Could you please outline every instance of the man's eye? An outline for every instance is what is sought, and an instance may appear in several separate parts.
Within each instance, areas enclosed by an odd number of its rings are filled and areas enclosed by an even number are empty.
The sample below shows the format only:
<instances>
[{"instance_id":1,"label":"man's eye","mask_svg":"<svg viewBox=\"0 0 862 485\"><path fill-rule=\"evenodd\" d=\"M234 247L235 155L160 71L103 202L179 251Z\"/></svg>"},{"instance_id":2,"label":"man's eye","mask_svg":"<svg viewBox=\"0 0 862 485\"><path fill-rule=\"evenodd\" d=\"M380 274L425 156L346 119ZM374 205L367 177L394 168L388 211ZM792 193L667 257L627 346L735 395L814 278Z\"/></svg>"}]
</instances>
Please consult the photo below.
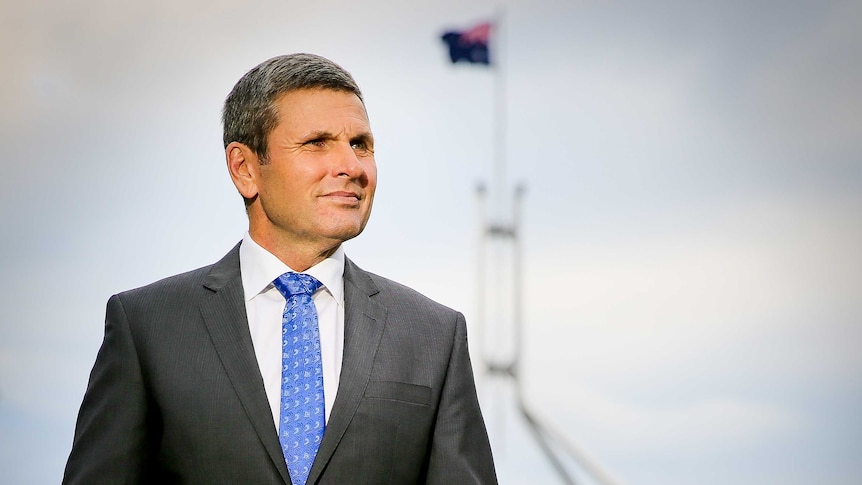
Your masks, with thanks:
<instances>
[{"instance_id":1,"label":"man's eye","mask_svg":"<svg viewBox=\"0 0 862 485\"><path fill-rule=\"evenodd\" d=\"M314 139L306 142L305 143L306 145L310 145L314 146L321 147L325 146L326 141L322 139Z\"/></svg>"},{"instance_id":2,"label":"man's eye","mask_svg":"<svg viewBox=\"0 0 862 485\"><path fill-rule=\"evenodd\" d=\"M366 153L371 151L368 143L364 141L358 141L352 141L351 146L354 150Z\"/></svg>"}]
</instances>

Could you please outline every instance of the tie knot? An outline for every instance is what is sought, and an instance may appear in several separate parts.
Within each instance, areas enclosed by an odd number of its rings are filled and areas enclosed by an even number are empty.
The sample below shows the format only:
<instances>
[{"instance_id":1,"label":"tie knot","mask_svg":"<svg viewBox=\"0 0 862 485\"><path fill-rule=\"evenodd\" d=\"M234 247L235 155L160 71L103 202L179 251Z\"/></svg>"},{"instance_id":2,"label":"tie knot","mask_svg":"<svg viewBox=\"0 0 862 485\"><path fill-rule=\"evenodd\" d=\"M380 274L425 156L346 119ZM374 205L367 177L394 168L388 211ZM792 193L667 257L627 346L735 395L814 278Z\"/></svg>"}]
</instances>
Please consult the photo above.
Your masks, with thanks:
<instances>
[{"instance_id":1,"label":"tie knot","mask_svg":"<svg viewBox=\"0 0 862 485\"><path fill-rule=\"evenodd\" d=\"M290 296L304 294L311 295L321 287L322 283L312 276L304 273L287 272L277 278L272 282L276 288L287 300Z\"/></svg>"}]
</instances>

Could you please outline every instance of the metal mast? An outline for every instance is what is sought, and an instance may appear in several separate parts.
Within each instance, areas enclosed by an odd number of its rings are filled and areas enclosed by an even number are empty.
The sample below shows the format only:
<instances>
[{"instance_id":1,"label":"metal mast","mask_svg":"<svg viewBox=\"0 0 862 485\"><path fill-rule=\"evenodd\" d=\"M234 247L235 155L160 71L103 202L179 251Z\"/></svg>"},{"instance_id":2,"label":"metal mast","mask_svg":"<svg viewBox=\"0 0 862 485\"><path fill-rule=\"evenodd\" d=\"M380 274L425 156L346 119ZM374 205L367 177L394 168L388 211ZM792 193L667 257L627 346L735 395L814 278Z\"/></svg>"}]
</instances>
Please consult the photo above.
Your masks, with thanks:
<instances>
[{"instance_id":1,"label":"metal mast","mask_svg":"<svg viewBox=\"0 0 862 485\"><path fill-rule=\"evenodd\" d=\"M572 485L576 483L555 450L560 450L571 458L596 482L603 485L619 485L614 479L580 449L544 423L525 403L520 373L524 335L523 300L523 252L521 234L523 198L527 187L519 183L511 192L507 185L506 166L507 117L506 106L507 96L505 70L502 62L503 42L504 12L500 10L494 23L491 67L494 72L494 112L492 184L489 191L483 183L477 186L476 192L480 226L477 265L477 314L479 325L480 358L484 374L510 383L514 391L517 412L528 428L542 452L563 483ZM511 347L507 349L504 343L497 342L494 354L488 350L488 339L491 335L486 325L489 320L498 324L492 330L498 338L506 329L510 332ZM488 191L492 202L490 215L488 209ZM490 308L494 313L492 318L488 318ZM508 270L508 282L503 272Z\"/></svg>"}]
</instances>

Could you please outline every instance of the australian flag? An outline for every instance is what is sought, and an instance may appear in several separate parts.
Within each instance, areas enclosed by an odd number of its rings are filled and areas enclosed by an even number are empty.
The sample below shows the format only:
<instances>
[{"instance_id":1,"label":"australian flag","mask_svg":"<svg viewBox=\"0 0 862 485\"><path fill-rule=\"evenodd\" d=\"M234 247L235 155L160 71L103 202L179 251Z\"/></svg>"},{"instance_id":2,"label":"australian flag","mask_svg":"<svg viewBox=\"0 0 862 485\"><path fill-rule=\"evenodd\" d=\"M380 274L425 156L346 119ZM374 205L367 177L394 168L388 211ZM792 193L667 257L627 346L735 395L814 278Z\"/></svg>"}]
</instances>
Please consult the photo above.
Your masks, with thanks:
<instances>
[{"instance_id":1,"label":"australian flag","mask_svg":"<svg viewBox=\"0 0 862 485\"><path fill-rule=\"evenodd\" d=\"M473 27L465 31L449 31L443 34L441 38L448 46L450 58L452 63L456 63L463 60L468 63L490 65L489 48L489 41L492 24L488 22L484 22Z\"/></svg>"}]
</instances>

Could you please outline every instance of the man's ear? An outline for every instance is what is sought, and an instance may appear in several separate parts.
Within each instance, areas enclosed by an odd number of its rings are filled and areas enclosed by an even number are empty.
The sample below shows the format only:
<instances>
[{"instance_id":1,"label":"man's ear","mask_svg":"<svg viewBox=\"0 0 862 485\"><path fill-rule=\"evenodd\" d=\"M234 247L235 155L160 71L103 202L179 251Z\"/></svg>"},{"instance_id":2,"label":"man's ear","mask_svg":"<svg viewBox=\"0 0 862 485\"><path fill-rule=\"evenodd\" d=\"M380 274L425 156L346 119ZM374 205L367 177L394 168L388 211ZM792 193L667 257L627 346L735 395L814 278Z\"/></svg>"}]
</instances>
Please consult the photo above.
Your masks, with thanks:
<instances>
[{"instance_id":1,"label":"man's ear","mask_svg":"<svg viewBox=\"0 0 862 485\"><path fill-rule=\"evenodd\" d=\"M225 148L227 166L232 180L239 193L246 199L253 199L258 193L257 181L259 174L259 161L257 156L247 145L233 141Z\"/></svg>"}]
</instances>

